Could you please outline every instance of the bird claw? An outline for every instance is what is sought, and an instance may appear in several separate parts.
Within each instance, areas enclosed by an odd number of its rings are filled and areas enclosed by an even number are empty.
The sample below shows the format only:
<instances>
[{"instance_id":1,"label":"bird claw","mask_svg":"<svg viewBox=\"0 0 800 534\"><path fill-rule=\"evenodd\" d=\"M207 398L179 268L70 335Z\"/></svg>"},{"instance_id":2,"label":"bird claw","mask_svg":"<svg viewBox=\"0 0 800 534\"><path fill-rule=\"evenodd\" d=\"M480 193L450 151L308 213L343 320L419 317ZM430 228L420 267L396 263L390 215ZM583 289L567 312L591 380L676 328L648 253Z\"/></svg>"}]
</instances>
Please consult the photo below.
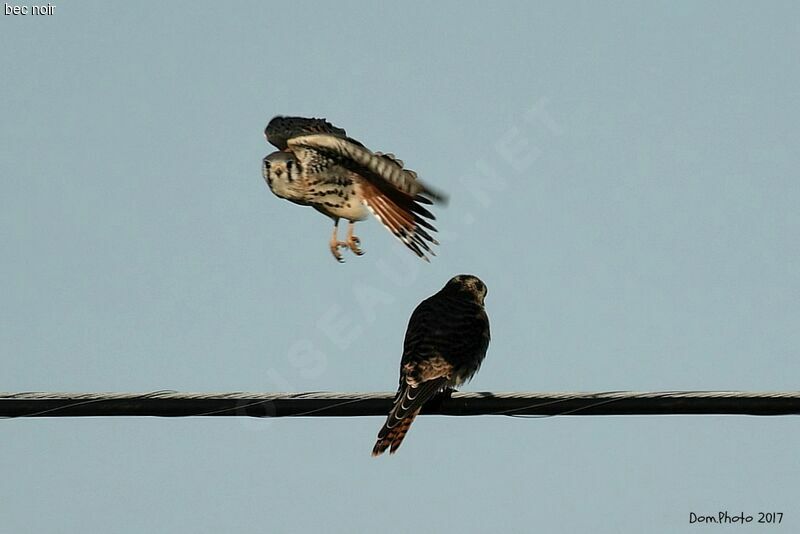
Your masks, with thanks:
<instances>
[{"instance_id":1,"label":"bird claw","mask_svg":"<svg viewBox=\"0 0 800 534\"><path fill-rule=\"evenodd\" d=\"M349 242L341 241L332 241L330 244L330 249L332 254L336 260L340 263L344 263L345 261L342 255L339 251L340 248L348 248L352 250L358 255L364 254L359 248L358 250L356 245L351 245ZM356 250L352 247L356 246Z\"/></svg>"},{"instance_id":2,"label":"bird claw","mask_svg":"<svg viewBox=\"0 0 800 534\"><path fill-rule=\"evenodd\" d=\"M342 255L339 251L339 249L348 248L355 254L359 256L363 255L364 251L360 247L360 238L353 236L347 240L349 241L331 241L330 246L330 250L335 259L340 263L344 263L345 261Z\"/></svg>"},{"instance_id":3,"label":"bird claw","mask_svg":"<svg viewBox=\"0 0 800 534\"><path fill-rule=\"evenodd\" d=\"M353 223L351 222L348 227L347 240L345 241L339 241L337 237L338 222L335 224L333 234L329 243L330 250L335 259L340 263L344 263L344 260L342 256L339 252L339 248L348 248L355 254L359 256L363 255L364 251L360 247L361 242L359 238L353 235Z\"/></svg>"},{"instance_id":4,"label":"bird claw","mask_svg":"<svg viewBox=\"0 0 800 534\"><path fill-rule=\"evenodd\" d=\"M330 246L330 250L335 259L340 263L344 263L345 261L342 256L342 254L337 250L340 248L346 247L348 243L336 241L331 241Z\"/></svg>"},{"instance_id":5,"label":"bird claw","mask_svg":"<svg viewBox=\"0 0 800 534\"><path fill-rule=\"evenodd\" d=\"M364 251L360 247L361 242L359 238L352 235L348 237L348 241L345 244L352 252L359 256L363 255Z\"/></svg>"}]
</instances>

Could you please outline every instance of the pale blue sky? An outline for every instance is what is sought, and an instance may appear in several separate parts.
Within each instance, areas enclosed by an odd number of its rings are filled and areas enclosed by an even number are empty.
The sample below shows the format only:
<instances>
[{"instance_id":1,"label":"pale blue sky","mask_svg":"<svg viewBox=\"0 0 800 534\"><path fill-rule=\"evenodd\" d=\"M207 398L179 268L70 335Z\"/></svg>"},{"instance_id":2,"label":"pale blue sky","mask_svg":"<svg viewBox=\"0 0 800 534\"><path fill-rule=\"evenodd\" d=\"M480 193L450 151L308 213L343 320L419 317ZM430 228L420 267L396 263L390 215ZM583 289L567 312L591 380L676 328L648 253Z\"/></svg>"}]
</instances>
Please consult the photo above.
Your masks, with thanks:
<instances>
[{"instance_id":1,"label":"pale blue sky","mask_svg":"<svg viewBox=\"0 0 800 534\"><path fill-rule=\"evenodd\" d=\"M663 390L696 389L795 390L800 376L800 209L799 7L793 2L440 3L84 2L57 2L53 17L0 17L2 90L0 132L0 391L389 391L395 387L405 325L414 306L459 272L477 273L487 284L493 341L482 370L465 391ZM688 525L689 513L784 511L783 526L749 526L748 531L798 530L798 418L706 417L419 418L397 456L374 459L369 455L381 417L342 419L51 419L0 421L0 533L63 533L367 531L705 532L731 530ZM260 175L264 125L275 114L325 116L373 149L394 152L426 180L451 194L451 205L437 210L442 246L430 266L416 259L373 220L358 225L367 255L338 266L328 253L329 220L271 195Z\"/></svg>"}]
</instances>

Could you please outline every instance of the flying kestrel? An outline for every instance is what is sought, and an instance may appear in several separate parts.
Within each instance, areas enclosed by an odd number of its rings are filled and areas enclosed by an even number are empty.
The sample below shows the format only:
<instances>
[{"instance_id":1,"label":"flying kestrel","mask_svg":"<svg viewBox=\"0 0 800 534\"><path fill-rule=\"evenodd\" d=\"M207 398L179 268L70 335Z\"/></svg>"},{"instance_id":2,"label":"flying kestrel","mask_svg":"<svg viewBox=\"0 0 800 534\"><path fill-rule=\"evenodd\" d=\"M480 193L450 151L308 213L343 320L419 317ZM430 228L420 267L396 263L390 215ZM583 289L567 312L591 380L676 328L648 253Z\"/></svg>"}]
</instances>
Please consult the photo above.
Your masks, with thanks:
<instances>
[{"instance_id":1,"label":"flying kestrel","mask_svg":"<svg viewBox=\"0 0 800 534\"><path fill-rule=\"evenodd\" d=\"M435 220L434 216L422 206L446 200L443 195L433 190L420 181L414 171L404 168L402 161L391 154L372 152L359 142L347 136L345 130L335 127L324 119L278 116L271 120L265 130L266 139L279 150L263 158L262 175L274 194L297 204L310 206L334 220L333 234L329 244L331 252L338 261L343 261L339 248L347 248L361 256L360 241L353 233L354 222L365 219L369 211L390 231L418 256L428 261L427 254L435 255L430 246L438 243L427 231L437 231L426 219ZM339 241L337 235L339 218L349 220L346 241Z\"/></svg>"},{"instance_id":2,"label":"flying kestrel","mask_svg":"<svg viewBox=\"0 0 800 534\"><path fill-rule=\"evenodd\" d=\"M411 315L406 333L400 372L400 383L393 407L379 433L371 455L377 456L389 449L392 454L399 448L411 424L427 401L443 390L451 390L469 380L478 370L486 354L490 339L489 320L484 308L484 301L487 291L485 284L478 278L472 275L459 275L454 277L437 293L421 302Z\"/></svg>"}]
</instances>

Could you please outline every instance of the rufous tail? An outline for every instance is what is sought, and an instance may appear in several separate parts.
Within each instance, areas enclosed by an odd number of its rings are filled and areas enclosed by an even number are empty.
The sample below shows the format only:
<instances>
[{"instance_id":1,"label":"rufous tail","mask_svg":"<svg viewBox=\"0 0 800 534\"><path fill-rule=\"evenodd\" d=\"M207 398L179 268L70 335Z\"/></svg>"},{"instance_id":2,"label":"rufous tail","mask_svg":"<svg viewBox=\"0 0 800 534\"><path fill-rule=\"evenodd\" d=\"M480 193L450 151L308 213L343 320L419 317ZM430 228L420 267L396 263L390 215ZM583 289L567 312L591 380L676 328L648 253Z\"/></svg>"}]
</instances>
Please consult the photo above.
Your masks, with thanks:
<instances>
[{"instance_id":1,"label":"rufous tail","mask_svg":"<svg viewBox=\"0 0 800 534\"><path fill-rule=\"evenodd\" d=\"M388 449L390 454L394 454L400 446L416 416L418 415L420 409L417 409L403 419L396 423L393 427L389 428L391 421L391 417L380 431L378 439L372 451L372 456L376 457L382 454Z\"/></svg>"}]
</instances>

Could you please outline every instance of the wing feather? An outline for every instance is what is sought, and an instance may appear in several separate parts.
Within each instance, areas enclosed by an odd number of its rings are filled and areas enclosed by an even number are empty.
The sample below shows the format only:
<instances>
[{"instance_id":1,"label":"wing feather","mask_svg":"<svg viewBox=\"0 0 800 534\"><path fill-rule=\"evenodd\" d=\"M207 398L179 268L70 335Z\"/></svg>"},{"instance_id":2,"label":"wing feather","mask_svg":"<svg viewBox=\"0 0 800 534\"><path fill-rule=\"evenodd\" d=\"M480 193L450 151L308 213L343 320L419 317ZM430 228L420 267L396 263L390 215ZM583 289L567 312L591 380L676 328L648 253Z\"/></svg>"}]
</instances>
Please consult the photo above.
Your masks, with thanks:
<instances>
[{"instance_id":1,"label":"wing feather","mask_svg":"<svg viewBox=\"0 0 800 534\"><path fill-rule=\"evenodd\" d=\"M292 117L277 116L270 120L265 130L265 136L269 142L281 150L286 150L288 146L288 141L293 138L311 134L325 134L341 138L348 139L345 130L335 126L324 119L316 118ZM360 145L357 141L350 139L350 141Z\"/></svg>"},{"instance_id":2,"label":"wing feather","mask_svg":"<svg viewBox=\"0 0 800 534\"><path fill-rule=\"evenodd\" d=\"M413 199L395 192L385 192L368 182L360 182L359 186L364 203L380 222L410 249L423 259L427 259L425 252L435 255L429 244L439 244L424 228L436 231L433 226L412 211Z\"/></svg>"},{"instance_id":3,"label":"wing feather","mask_svg":"<svg viewBox=\"0 0 800 534\"><path fill-rule=\"evenodd\" d=\"M338 157L342 165L362 176L379 187L388 186L413 198L419 196L427 200L442 202L446 201L445 195L432 189L416 178L416 173L401 166L396 159L382 154L377 155L359 143L349 138L332 135L320 134L311 134L288 139L287 143L289 148L298 147L308 147Z\"/></svg>"}]
</instances>

